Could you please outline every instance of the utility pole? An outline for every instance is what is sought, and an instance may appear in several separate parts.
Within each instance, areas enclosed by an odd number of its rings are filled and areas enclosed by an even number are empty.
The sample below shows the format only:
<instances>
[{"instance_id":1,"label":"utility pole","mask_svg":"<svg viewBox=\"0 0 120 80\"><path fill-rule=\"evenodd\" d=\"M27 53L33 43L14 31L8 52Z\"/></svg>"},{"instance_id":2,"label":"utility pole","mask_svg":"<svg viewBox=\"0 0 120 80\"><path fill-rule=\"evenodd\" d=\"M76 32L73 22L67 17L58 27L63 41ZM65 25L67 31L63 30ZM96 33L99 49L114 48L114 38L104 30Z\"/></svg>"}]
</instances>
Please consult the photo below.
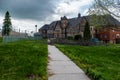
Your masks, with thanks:
<instances>
[{"instance_id":1,"label":"utility pole","mask_svg":"<svg viewBox=\"0 0 120 80\"><path fill-rule=\"evenodd\" d=\"M19 37L20 35L20 27L19 29Z\"/></svg>"},{"instance_id":2,"label":"utility pole","mask_svg":"<svg viewBox=\"0 0 120 80\"><path fill-rule=\"evenodd\" d=\"M25 30L25 37L27 37L27 30Z\"/></svg>"}]
</instances>

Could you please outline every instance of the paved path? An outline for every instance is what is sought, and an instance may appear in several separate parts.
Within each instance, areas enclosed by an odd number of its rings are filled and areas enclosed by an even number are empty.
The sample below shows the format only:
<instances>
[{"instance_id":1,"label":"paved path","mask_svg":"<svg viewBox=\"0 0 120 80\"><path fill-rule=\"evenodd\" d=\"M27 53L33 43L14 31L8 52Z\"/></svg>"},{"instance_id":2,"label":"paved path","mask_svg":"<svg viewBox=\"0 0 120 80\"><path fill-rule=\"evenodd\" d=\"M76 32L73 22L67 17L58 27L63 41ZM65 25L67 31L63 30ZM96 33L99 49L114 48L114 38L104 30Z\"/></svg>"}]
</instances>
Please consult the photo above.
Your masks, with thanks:
<instances>
[{"instance_id":1,"label":"paved path","mask_svg":"<svg viewBox=\"0 0 120 80\"><path fill-rule=\"evenodd\" d=\"M77 64L75 64L66 56L61 52L54 46L48 45L49 58L48 69L49 76L48 80L90 80L80 68L75 65Z\"/></svg>"}]
</instances>

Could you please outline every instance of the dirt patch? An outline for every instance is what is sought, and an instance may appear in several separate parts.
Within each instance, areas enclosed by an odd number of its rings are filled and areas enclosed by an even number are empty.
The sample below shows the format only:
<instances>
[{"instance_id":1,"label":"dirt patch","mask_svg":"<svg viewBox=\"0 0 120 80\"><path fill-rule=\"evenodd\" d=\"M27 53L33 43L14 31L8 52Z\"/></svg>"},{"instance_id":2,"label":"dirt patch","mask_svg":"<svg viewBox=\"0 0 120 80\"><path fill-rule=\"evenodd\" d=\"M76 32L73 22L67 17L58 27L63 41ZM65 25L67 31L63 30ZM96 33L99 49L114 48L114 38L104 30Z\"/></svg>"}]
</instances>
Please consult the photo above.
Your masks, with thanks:
<instances>
[{"instance_id":1,"label":"dirt patch","mask_svg":"<svg viewBox=\"0 0 120 80\"><path fill-rule=\"evenodd\" d=\"M39 75L29 74L28 76L27 74L28 80L33 80L38 79L36 80L41 80L41 77Z\"/></svg>"},{"instance_id":2,"label":"dirt patch","mask_svg":"<svg viewBox=\"0 0 120 80\"><path fill-rule=\"evenodd\" d=\"M48 71L48 76L52 76L55 75L52 71L51 73L49 68Z\"/></svg>"}]
</instances>

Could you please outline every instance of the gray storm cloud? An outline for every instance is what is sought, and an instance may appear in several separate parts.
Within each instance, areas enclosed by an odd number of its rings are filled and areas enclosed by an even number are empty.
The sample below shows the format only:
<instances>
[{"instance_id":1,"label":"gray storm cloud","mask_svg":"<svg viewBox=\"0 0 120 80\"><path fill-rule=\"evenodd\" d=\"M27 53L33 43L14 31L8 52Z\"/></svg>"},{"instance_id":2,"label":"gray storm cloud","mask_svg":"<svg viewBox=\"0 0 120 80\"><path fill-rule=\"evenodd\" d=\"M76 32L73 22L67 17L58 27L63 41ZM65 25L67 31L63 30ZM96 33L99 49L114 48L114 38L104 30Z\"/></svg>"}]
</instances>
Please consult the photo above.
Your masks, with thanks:
<instances>
[{"instance_id":1,"label":"gray storm cloud","mask_svg":"<svg viewBox=\"0 0 120 80\"><path fill-rule=\"evenodd\" d=\"M19 19L27 19L38 20L42 21L43 20L47 17L54 13L54 0L0 0L0 14L5 14L6 11L9 11L12 17Z\"/></svg>"},{"instance_id":2,"label":"gray storm cloud","mask_svg":"<svg viewBox=\"0 0 120 80\"><path fill-rule=\"evenodd\" d=\"M49 24L54 21L60 19L60 17L65 16L67 16L67 18L76 17L79 12L84 13L85 10L85 13L87 8L88 8L87 4L88 5L90 4L92 0L0 0L0 28L2 27L4 18L6 11L9 11L11 16L12 22L12 24L16 30L17 29L19 28L24 31L27 30L35 31L34 30L36 23L38 26L39 27L43 26L45 24Z\"/></svg>"}]
</instances>

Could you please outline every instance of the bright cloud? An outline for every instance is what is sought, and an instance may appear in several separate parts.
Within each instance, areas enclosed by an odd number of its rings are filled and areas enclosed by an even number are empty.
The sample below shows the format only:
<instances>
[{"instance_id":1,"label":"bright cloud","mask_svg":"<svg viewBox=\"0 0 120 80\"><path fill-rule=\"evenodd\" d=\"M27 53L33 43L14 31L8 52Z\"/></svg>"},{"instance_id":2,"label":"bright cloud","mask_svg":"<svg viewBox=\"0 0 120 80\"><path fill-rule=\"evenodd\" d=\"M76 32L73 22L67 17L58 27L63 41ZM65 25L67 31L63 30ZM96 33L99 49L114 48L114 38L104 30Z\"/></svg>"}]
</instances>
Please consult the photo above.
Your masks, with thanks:
<instances>
[{"instance_id":1,"label":"bright cloud","mask_svg":"<svg viewBox=\"0 0 120 80\"><path fill-rule=\"evenodd\" d=\"M74 13L74 11L77 11L77 8L73 7L73 5L70 5L66 3L63 3L59 4L55 11L56 14L60 14L64 15L65 14L66 15Z\"/></svg>"},{"instance_id":2,"label":"bright cloud","mask_svg":"<svg viewBox=\"0 0 120 80\"><path fill-rule=\"evenodd\" d=\"M2 29L3 20L4 18L2 16L0 16L0 29ZM1 30L0 30L1 31Z\"/></svg>"},{"instance_id":3,"label":"bright cloud","mask_svg":"<svg viewBox=\"0 0 120 80\"><path fill-rule=\"evenodd\" d=\"M64 15L68 15L72 14L81 12L81 14L83 13L80 11L84 11L82 10L86 8L88 9L87 5L88 6L90 6L90 2L91 4L93 0L66 0L68 1L64 0L62 1L60 1L62 2L56 5L57 6L55 12L57 14Z\"/></svg>"},{"instance_id":4,"label":"bright cloud","mask_svg":"<svg viewBox=\"0 0 120 80\"><path fill-rule=\"evenodd\" d=\"M19 31L19 28L21 32L25 32L25 29L29 34L31 31L35 32L35 26L36 24L39 29L42 25L40 25L44 23L42 22L41 22L30 20L20 20L12 19L13 30L14 29L17 31Z\"/></svg>"}]
</instances>

